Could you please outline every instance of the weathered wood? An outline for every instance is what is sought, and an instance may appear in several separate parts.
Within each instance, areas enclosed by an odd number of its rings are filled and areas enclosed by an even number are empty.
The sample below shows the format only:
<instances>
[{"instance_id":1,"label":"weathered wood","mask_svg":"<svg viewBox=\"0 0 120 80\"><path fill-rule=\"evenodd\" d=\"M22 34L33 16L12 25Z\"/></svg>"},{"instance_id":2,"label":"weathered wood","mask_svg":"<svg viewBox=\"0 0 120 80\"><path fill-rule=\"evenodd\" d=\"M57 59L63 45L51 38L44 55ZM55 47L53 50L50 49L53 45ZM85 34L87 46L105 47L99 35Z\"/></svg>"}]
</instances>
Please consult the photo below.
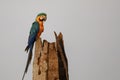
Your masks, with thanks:
<instances>
[{"instance_id":1,"label":"weathered wood","mask_svg":"<svg viewBox=\"0 0 120 80\"><path fill-rule=\"evenodd\" d=\"M61 32L57 37L57 35L54 31L56 39L56 47L58 55L58 59L59 71L59 79L62 80L69 80L68 69L68 63L67 59L64 48L63 36Z\"/></svg>"},{"instance_id":2,"label":"weathered wood","mask_svg":"<svg viewBox=\"0 0 120 80\"><path fill-rule=\"evenodd\" d=\"M48 57L48 80L59 80L58 66L58 59L56 49L55 47L55 43L50 43L49 46L49 50L48 54L49 52Z\"/></svg>"},{"instance_id":3,"label":"weathered wood","mask_svg":"<svg viewBox=\"0 0 120 80\"><path fill-rule=\"evenodd\" d=\"M61 32L58 37L55 32L56 42L51 43L45 40L44 39L43 44L41 40L42 39L37 39L35 45L35 51L33 63L33 80L69 80L68 75L68 65L67 58L65 54L63 39Z\"/></svg>"},{"instance_id":4,"label":"weathered wood","mask_svg":"<svg viewBox=\"0 0 120 80\"><path fill-rule=\"evenodd\" d=\"M46 41L44 41L44 46L42 46L42 43L41 39L39 39L37 40L35 46L36 44L35 49L35 54L33 64L33 80L47 80L47 72L46 74L48 66L47 65L48 61L47 63L48 59L47 61L48 57L47 59L48 54L47 56L48 51L47 53L48 49L47 50L48 46L48 42Z\"/></svg>"}]
</instances>

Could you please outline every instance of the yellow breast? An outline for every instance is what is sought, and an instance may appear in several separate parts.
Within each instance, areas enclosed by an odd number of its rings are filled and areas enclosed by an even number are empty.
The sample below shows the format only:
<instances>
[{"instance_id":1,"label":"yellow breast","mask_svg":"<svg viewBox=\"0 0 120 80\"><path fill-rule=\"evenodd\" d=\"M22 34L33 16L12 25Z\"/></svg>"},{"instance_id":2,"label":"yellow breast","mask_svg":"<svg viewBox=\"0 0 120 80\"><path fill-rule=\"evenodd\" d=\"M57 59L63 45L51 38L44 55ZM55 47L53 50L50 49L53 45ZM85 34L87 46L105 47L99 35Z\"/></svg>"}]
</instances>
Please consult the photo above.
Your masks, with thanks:
<instances>
[{"instance_id":1,"label":"yellow breast","mask_svg":"<svg viewBox=\"0 0 120 80\"><path fill-rule=\"evenodd\" d=\"M39 27L39 33L38 31L37 37L40 37L41 33L44 31L44 27L45 26L41 25Z\"/></svg>"},{"instance_id":2,"label":"yellow breast","mask_svg":"<svg viewBox=\"0 0 120 80\"><path fill-rule=\"evenodd\" d=\"M44 30L44 26L40 26L40 30L38 30L42 33Z\"/></svg>"}]
</instances>

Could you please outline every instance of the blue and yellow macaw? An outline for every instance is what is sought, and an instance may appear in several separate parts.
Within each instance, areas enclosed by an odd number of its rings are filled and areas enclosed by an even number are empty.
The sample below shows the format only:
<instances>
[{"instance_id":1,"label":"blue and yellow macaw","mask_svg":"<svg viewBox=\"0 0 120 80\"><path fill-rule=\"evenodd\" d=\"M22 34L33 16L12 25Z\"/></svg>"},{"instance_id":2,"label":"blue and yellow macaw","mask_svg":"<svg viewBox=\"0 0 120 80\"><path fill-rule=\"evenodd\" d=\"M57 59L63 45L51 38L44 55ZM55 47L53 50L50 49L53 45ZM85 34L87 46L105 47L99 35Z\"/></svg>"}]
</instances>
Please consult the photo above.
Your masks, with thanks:
<instances>
[{"instance_id":1,"label":"blue and yellow macaw","mask_svg":"<svg viewBox=\"0 0 120 80\"><path fill-rule=\"evenodd\" d=\"M27 73L28 67L31 61L32 57L32 52L34 44L35 41L37 41L35 40L39 38L41 34L44 30L44 27L43 22L46 21L47 17L46 13L41 13L37 15L35 23L34 21L30 30L28 41L28 44L26 48L25 49L26 52L30 51L29 52L27 62L25 70L23 76L22 80L24 79L25 73Z\"/></svg>"}]
</instances>

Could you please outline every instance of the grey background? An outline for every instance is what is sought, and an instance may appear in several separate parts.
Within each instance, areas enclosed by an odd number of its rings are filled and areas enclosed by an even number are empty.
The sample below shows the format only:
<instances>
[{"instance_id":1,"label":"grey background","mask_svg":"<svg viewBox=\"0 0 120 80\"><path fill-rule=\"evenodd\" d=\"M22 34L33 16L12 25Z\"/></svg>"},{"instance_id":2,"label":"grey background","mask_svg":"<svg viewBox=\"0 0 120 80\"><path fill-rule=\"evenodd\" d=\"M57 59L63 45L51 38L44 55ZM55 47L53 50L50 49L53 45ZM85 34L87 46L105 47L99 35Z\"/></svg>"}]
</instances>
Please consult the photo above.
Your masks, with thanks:
<instances>
[{"instance_id":1,"label":"grey background","mask_svg":"<svg viewBox=\"0 0 120 80\"><path fill-rule=\"evenodd\" d=\"M120 0L0 0L0 80L21 80L26 63L27 58L27 54L24 52L24 48L25 48L27 44L27 40L29 33L30 28L32 23L35 19L36 15L41 12L46 12L48 15L48 19L45 23L45 30L41 37L44 39L46 39L51 42L55 41L53 31L56 31L57 33L62 32L64 36L65 47L67 58L68 56L69 64L69 72L70 80L120 80ZM32 80L32 66L30 65L28 72L25 77L25 80Z\"/></svg>"}]
</instances>

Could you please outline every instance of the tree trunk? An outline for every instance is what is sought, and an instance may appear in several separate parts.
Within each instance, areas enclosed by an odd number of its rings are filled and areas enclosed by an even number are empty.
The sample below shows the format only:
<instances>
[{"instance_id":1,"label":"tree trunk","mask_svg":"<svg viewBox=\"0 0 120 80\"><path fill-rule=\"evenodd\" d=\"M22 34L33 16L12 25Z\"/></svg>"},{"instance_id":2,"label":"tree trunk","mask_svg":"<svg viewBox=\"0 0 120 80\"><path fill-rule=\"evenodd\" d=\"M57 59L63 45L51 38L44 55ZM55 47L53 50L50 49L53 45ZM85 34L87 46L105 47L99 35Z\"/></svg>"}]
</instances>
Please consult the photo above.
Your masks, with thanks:
<instances>
[{"instance_id":1,"label":"tree trunk","mask_svg":"<svg viewBox=\"0 0 120 80\"><path fill-rule=\"evenodd\" d=\"M69 80L68 71L68 63L64 48L63 37L61 33L57 36L57 35L55 32L56 42L51 43L46 40L43 41L43 44L41 39L37 39L35 45L35 51L33 63L33 80Z\"/></svg>"}]
</instances>

